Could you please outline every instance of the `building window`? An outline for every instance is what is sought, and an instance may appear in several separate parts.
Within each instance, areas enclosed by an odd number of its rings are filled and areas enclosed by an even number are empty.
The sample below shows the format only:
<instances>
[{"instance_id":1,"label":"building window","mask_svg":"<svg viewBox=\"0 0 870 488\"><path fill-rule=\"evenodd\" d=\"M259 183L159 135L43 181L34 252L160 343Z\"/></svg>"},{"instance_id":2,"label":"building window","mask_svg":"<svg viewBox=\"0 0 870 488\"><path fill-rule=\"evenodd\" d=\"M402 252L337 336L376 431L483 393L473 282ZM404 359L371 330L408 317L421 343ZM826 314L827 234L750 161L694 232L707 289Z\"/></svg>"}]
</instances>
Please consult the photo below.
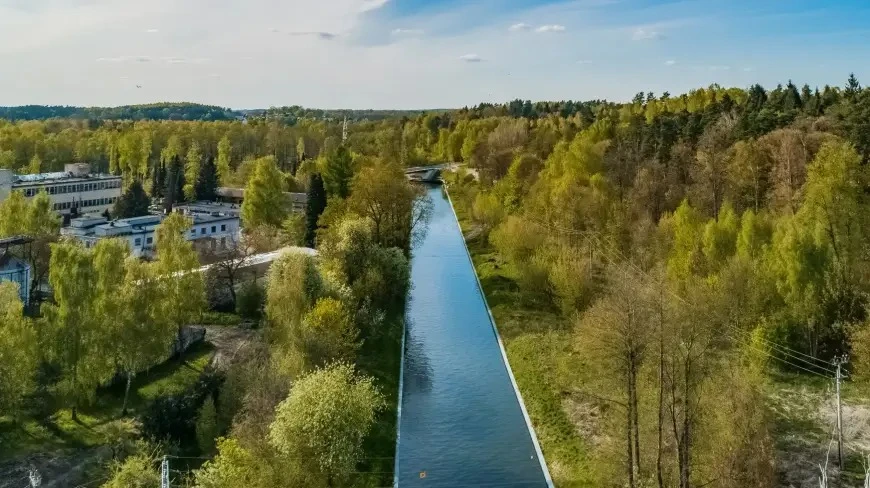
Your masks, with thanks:
<instances>
[{"instance_id":1,"label":"building window","mask_svg":"<svg viewBox=\"0 0 870 488\"><path fill-rule=\"evenodd\" d=\"M216 231L216 226L212 226L211 229L211 233L215 233Z\"/></svg>"},{"instance_id":2,"label":"building window","mask_svg":"<svg viewBox=\"0 0 870 488\"><path fill-rule=\"evenodd\" d=\"M146 244L151 245L153 242L153 237L147 237L146 240Z\"/></svg>"},{"instance_id":3,"label":"building window","mask_svg":"<svg viewBox=\"0 0 870 488\"><path fill-rule=\"evenodd\" d=\"M200 229L201 232L200 233L201 235L205 235L207 231L208 230L204 227Z\"/></svg>"},{"instance_id":4,"label":"building window","mask_svg":"<svg viewBox=\"0 0 870 488\"><path fill-rule=\"evenodd\" d=\"M226 224L222 224L221 227L221 231L226 231Z\"/></svg>"},{"instance_id":5,"label":"building window","mask_svg":"<svg viewBox=\"0 0 870 488\"><path fill-rule=\"evenodd\" d=\"M141 238L135 238L134 244L136 248L141 246Z\"/></svg>"}]
</instances>

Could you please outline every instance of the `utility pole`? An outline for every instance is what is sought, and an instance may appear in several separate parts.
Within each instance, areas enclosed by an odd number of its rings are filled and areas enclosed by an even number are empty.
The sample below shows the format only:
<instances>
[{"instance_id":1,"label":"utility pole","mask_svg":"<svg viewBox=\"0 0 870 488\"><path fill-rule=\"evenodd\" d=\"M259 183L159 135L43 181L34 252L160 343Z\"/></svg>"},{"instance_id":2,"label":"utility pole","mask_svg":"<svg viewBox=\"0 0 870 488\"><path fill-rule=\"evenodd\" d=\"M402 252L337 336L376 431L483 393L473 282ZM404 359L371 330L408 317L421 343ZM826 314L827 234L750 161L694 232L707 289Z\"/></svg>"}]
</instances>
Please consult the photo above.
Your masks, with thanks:
<instances>
[{"instance_id":1,"label":"utility pole","mask_svg":"<svg viewBox=\"0 0 870 488\"><path fill-rule=\"evenodd\" d=\"M841 387L840 389L842 377L842 365L847 362L848 358L847 354L839 357L834 358L834 364L836 367L836 379L837 421L838 453L838 464L839 472L841 475L843 468L843 446L842 421Z\"/></svg>"},{"instance_id":2,"label":"utility pole","mask_svg":"<svg viewBox=\"0 0 870 488\"><path fill-rule=\"evenodd\" d=\"M164 454L161 466L161 488L170 488L169 475L169 462L168 457Z\"/></svg>"}]
</instances>

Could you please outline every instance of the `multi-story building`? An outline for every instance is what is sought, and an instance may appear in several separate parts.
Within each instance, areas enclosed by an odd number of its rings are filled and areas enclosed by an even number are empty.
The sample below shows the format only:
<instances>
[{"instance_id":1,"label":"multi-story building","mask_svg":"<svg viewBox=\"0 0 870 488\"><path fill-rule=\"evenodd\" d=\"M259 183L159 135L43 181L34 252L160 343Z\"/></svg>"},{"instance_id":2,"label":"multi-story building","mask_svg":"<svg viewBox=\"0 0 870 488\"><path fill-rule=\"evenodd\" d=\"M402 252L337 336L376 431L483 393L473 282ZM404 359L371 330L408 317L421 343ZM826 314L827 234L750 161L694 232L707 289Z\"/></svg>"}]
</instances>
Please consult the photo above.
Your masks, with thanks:
<instances>
[{"instance_id":1,"label":"multi-story building","mask_svg":"<svg viewBox=\"0 0 870 488\"><path fill-rule=\"evenodd\" d=\"M102 213L113 206L115 202L121 195L122 181L120 176L100 174L91 174L89 164L66 164L64 172L18 175L9 170L0 169L0 201L5 200L12 191L20 191L28 200L44 190L52 201L53 209L62 215Z\"/></svg>"},{"instance_id":2,"label":"multi-story building","mask_svg":"<svg viewBox=\"0 0 870 488\"><path fill-rule=\"evenodd\" d=\"M88 216L72 219L69 226L61 230L62 235L76 238L88 248L92 248L100 239L117 238L127 240L132 256L149 258L154 256L156 241L156 229L163 219L164 215L148 215L140 217L112 220L99 216ZM194 221L187 238L201 254L218 253L231 247L238 239L240 226L238 213L229 212L221 205L197 204L189 204L192 209L185 205L177 206L174 210L188 215Z\"/></svg>"}]
</instances>

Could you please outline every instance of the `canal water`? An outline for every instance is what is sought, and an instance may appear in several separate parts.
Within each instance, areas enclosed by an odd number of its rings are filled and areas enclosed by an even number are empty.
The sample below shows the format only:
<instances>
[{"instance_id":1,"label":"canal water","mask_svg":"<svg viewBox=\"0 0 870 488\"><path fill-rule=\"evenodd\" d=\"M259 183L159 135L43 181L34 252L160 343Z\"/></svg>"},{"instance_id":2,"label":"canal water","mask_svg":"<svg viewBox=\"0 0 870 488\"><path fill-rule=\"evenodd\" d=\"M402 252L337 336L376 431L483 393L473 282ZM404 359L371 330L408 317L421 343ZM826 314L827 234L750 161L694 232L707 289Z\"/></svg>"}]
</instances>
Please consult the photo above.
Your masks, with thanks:
<instances>
[{"instance_id":1,"label":"canal water","mask_svg":"<svg viewBox=\"0 0 870 488\"><path fill-rule=\"evenodd\" d=\"M451 205L441 187L431 187L427 190L435 205L425 239L414 247L412 261L412 287L407 314L395 480L401 488L424 487L548 487L538 451L503 357L501 348Z\"/></svg>"}]
</instances>

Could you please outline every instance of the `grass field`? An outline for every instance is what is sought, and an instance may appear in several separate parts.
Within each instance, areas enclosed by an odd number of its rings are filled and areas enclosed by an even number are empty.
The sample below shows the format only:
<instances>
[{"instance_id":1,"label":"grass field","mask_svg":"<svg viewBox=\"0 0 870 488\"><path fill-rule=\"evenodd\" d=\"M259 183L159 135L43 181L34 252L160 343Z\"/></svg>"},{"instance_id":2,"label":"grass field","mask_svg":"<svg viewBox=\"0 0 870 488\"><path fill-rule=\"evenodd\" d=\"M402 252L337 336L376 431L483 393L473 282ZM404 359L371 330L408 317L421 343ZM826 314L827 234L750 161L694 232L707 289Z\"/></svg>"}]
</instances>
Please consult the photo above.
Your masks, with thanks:
<instances>
[{"instance_id":1,"label":"grass field","mask_svg":"<svg viewBox=\"0 0 870 488\"><path fill-rule=\"evenodd\" d=\"M129 424L120 416L123 399L123 384L100 392L92 405L79 409L77 422L72 420L69 408L59 408L51 415L43 417L33 415L18 420L0 417L0 461L26 456L32 453L43 453L54 451L92 447L105 444L121 430L129 428ZM159 396L184 391L195 383L211 358L213 350L209 344L203 344L187 352L184 364L172 359L135 378L131 387L129 402L129 417L133 417L151 401Z\"/></svg>"}]
</instances>

